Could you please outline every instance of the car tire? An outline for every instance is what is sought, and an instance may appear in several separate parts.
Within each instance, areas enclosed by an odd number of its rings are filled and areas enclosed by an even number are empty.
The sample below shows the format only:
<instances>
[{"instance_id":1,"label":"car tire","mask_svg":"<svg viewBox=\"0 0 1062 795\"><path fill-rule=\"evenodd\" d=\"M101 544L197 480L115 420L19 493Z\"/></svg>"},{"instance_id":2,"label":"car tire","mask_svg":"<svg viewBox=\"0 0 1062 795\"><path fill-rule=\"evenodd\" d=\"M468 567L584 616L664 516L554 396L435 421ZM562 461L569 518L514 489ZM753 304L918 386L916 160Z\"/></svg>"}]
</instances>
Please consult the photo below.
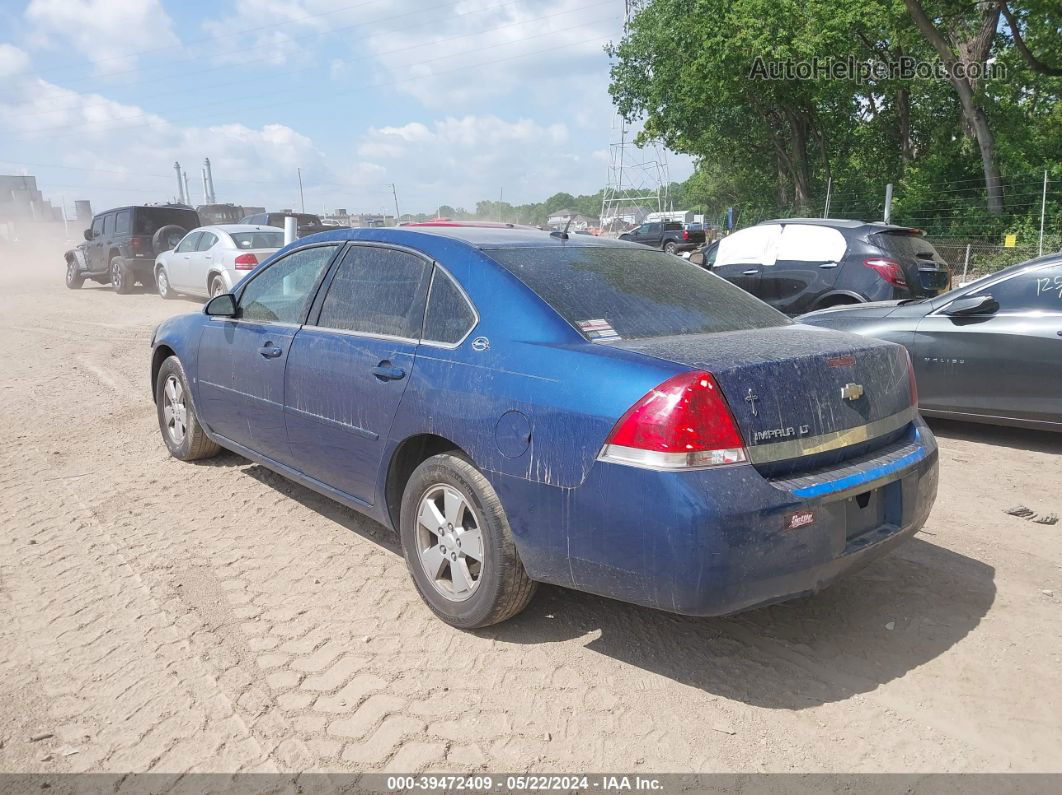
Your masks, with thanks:
<instances>
[{"instance_id":1,"label":"car tire","mask_svg":"<svg viewBox=\"0 0 1062 795\"><path fill-rule=\"evenodd\" d=\"M208 289L209 298L212 299L227 292L224 282L221 276L215 276L211 279L209 290Z\"/></svg>"},{"instance_id":2,"label":"car tire","mask_svg":"<svg viewBox=\"0 0 1062 795\"><path fill-rule=\"evenodd\" d=\"M675 243L669 240L664 246L663 251L673 255L677 253L677 247Z\"/></svg>"},{"instance_id":3,"label":"car tire","mask_svg":"<svg viewBox=\"0 0 1062 795\"><path fill-rule=\"evenodd\" d=\"M110 281L113 291L118 294L127 294L131 291L133 284L133 278L122 257L115 257L111 259L110 268Z\"/></svg>"},{"instance_id":4,"label":"car tire","mask_svg":"<svg viewBox=\"0 0 1062 795\"><path fill-rule=\"evenodd\" d=\"M66 286L70 289L79 289L84 285L85 278L79 271L76 259L72 259L67 262L66 276L65 279Z\"/></svg>"},{"instance_id":5,"label":"car tire","mask_svg":"<svg viewBox=\"0 0 1062 795\"><path fill-rule=\"evenodd\" d=\"M170 300L176 298L176 294L173 290L168 280L168 276L164 267L160 266L156 271L155 278L156 289L161 297L166 300Z\"/></svg>"},{"instance_id":6,"label":"car tire","mask_svg":"<svg viewBox=\"0 0 1062 795\"><path fill-rule=\"evenodd\" d=\"M528 577L515 547L510 526L497 494L487 480L473 464L457 452L434 455L419 465L410 476L403 494L400 517L400 537L407 568L420 595L434 613L445 622L459 628L472 629L505 621L521 612L531 600L537 584ZM426 523L421 520L422 514L430 520Z\"/></svg>"},{"instance_id":7,"label":"car tire","mask_svg":"<svg viewBox=\"0 0 1062 795\"><path fill-rule=\"evenodd\" d=\"M182 461L190 461L211 457L220 452L221 447L208 436L199 421L192 402L188 379L177 356L170 356L162 363L156 380L155 393L158 422L163 439L171 455Z\"/></svg>"}]
</instances>

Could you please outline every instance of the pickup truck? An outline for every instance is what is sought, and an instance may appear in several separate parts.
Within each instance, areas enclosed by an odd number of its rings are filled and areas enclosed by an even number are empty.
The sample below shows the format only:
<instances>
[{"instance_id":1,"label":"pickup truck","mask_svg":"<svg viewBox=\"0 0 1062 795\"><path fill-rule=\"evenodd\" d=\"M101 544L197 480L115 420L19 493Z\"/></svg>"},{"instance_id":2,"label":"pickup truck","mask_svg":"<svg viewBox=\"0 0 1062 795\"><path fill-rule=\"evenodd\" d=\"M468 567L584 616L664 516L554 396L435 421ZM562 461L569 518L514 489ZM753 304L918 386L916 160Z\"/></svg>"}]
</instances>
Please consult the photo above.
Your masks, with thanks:
<instances>
[{"instance_id":1,"label":"pickup truck","mask_svg":"<svg viewBox=\"0 0 1062 795\"><path fill-rule=\"evenodd\" d=\"M324 225L318 215L307 213L285 212L269 212L247 216L240 221L241 224L264 226L271 226L283 229L285 216L295 217L297 221L297 237L301 238L324 231L332 231L336 227Z\"/></svg>"},{"instance_id":2,"label":"pickup truck","mask_svg":"<svg viewBox=\"0 0 1062 795\"><path fill-rule=\"evenodd\" d=\"M695 249L705 242L705 233L702 226L690 228L679 222L651 222L642 224L629 232L620 235L618 239L639 243L674 254Z\"/></svg>"}]
</instances>

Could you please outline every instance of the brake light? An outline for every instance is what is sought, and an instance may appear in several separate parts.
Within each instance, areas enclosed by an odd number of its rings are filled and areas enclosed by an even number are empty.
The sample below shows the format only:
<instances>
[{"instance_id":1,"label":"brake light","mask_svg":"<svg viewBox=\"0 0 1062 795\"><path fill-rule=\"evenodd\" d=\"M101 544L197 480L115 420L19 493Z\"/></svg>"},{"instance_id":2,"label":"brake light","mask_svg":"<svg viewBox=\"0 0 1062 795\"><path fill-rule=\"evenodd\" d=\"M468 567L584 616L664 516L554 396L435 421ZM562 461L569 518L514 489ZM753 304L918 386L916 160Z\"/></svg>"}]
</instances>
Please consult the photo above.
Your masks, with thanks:
<instances>
[{"instance_id":1,"label":"brake light","mask_svg":"<svg viewBox=\"0 0 1062 795\"><path fill-rule=\"evenodd\" d=\"M917 408L919 399L916 379L911 356L909 351L905 348L905 352L906 356L909 382L909 389L911 405Z\"/></svg>"},{"instance_id":2,"label":"brake light","mask_svg":"<svg viewBox=\"0 0 1062 795\"><path fill-rule=\"evenodd\" d=\"M885 281L898 287L906 287L907 285L902 269L899 263L894 260L885 258L864 259L864 265L876 271Z\"/></svg>"},{"instance_id":3,"label":"brake light","mask_svg":"<svg viewBox=\"0 0 1062 795\"><path fill-rule=\"evenodd\" d=\"M740 463L747 461L744 443L728 405L716 381L710 373L701 371L680 374L669 379L641 398L618 422L610 434L600 456L602 460L657 469L688 469Z\"/></svg>"},{"instance_id":4,"label":"brake light","mask_svg":"<svg viewBox=\"0 0 1062 795\"><path fill-rule=\"evenodd\" d=\"M139 256L143 254L143 247L144 241L142 237L134 236L130 239L131 253L136 256Z\"/></svg>"},{"instance_id":5,"label":"brake light","mask_svg":"<svg viewBox=\"0 0 1062 795\"><path fill-rule=\"evenodd\" d=\"M685 242L689 240L689 231L685 228L682 233L682 238Z\"/></svg>"},{"instance_id":6,"label":"brake light","mask_svg":"<svg viewBox=\"0 0 1062 795\"><path fill-rule=\"evenodd\" d=\"M253 254L241 254L236 257L234 261L236 271L237 270L252 270L258 263L257 257Z\"/></svg>"}]
</instances>

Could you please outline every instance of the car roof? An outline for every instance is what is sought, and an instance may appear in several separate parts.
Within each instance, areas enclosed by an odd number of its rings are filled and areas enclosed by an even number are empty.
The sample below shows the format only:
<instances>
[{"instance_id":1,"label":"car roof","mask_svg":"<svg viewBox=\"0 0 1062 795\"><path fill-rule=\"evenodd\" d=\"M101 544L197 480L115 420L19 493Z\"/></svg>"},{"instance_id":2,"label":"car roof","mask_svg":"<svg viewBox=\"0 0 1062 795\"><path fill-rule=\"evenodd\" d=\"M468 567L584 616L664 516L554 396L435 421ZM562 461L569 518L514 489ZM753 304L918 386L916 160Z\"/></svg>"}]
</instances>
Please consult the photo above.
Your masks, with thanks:
<instances>
[{"instance_id":1,"label":"car roof","mask_svg":"<svg viewBox=\"0 0 1062 795\"><path fill-rule=\"evenodd\" d=\"M849 229L853 230L867 228L873 231L887 231L891 230L904 231L911 231L915 228L893 224L888 224L878 221L867 221L850 219L822 218L795 217L793 218L781 218L762 221L755 225L808 225L842 229Z\"/></svg>"},{"instance_id":2,"label":"car roof","mask_svg":"<svg viewBox=\"0 0 1062 795\"><path fill-rule=\"evenodd\" d=\"M202 226L192 231L214 230L218 230L229 234L234 233L259 231L276 233L281 231L279 228L266 225L246 224L219 224Z\"/></svg>"},{"instance_id":3,"label":"car roof","mask_svg":"<svg viewBox=\"0 0 1062 795\"><path fill-rule=\"evenodd\" d=\"M567 240L548 232L530 228L508 228L460 226L406 227L375 227L353 228L342 227L300 238L284 250L291 250L301 245L334 241L363 241L387 243L412 247L437 248L436 244L448 241L456 242L481 250L509 248L621 248L653 251L642 245L617 239L570 233Z\"/></svg>"}]
</instances>

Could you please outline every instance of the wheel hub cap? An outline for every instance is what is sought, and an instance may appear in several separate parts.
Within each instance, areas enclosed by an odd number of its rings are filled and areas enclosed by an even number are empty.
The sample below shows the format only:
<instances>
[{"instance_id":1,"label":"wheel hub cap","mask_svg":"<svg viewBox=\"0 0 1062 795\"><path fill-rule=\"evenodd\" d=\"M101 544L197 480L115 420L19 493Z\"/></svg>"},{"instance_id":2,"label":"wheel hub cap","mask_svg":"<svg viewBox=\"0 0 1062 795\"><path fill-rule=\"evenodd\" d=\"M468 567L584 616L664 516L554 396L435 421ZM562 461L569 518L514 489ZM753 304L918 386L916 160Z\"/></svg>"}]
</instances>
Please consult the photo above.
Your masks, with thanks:
<instances>
[{"instance_id":1,"label":"wheel hub cap","mask_svg":"<svg viewBox=\"0 0 1062 795\"><path fill-rule=\"evenodd\" d=\"M484 558L481 528L477 515L463 495L449 484L438 484L428 489L421 498L418 510L416 534L419 561L430 582L437 591L451 601L463 601L471 597L482 579Z\"/></svg>"},{"instance_id":2,"label":"wheel hub cap","mask_svg":"<svg viewBox=\"0 0 1062 795\"><path fill-rule=\"evenodd\" d=\"M164 386L163 407L164 420L167 434L175 445L181 445L187 432L187 412L184 389L179 379L174 375L169 375Z\"/></svg>"}]
</instances>

